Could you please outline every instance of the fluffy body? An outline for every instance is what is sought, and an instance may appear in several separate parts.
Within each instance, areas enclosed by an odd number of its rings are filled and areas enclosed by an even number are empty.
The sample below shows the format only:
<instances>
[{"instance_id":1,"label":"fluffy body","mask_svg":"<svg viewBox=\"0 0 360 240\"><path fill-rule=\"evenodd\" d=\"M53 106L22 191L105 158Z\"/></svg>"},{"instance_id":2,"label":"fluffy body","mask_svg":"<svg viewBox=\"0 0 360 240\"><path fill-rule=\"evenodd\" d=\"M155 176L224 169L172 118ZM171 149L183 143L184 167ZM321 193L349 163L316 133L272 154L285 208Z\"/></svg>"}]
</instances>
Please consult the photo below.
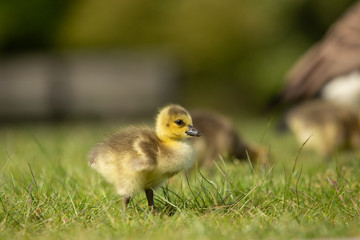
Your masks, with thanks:
<instances>
[{"instance_id":1,"label":"fluffy body","mask_svg":"<svg viewBox=\"0 0 360 240\"><path fill-rule=\"evenodd\" d=\"M103 175L106 180L114 185L119 195L126 197L132 196L142 190L159 186L163 181L181 171L188 168L193 164L192 149L188 143L181 141L171 144L167 144L159 139L154 131L148 128L128 128L113 135L105 141L97 145L90 153L90 165Z\"/></svg>"}]
</instances>

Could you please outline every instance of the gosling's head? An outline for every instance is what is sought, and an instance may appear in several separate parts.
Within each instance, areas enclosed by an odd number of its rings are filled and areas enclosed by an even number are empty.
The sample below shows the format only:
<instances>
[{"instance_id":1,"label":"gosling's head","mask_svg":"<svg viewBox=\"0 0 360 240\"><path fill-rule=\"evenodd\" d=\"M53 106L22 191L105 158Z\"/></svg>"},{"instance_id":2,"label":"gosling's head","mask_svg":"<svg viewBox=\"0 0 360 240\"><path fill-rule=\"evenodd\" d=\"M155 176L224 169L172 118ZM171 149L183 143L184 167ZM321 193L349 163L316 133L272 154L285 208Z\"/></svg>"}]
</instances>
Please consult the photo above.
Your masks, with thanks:
<instances>
[{"instance_id":1,"label":"gosling's head","mask_svg":"<svg viewBox=\"0 0 360 240\"><path fill-rule=\"evenodd\" d=\"M159 138L163 140L177 140L184 139L190 136L200 136L200 132L196 129L193 126L192 120L190 115L187 110L179 105L171 104L161 109L158 114L156 120L156 132Z\"/></svg>"}]
</instances>

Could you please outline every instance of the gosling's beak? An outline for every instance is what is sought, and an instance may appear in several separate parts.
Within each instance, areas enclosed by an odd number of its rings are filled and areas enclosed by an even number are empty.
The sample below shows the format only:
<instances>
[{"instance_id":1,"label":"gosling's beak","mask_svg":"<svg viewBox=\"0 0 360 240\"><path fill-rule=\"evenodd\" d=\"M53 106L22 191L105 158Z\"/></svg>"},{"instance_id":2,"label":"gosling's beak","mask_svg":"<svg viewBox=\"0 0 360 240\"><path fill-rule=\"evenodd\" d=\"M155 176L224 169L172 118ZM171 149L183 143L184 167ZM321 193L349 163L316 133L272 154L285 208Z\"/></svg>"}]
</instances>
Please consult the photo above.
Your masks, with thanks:
<instances>
[{"instance_id":1,"label":"gosling's beak","mask_svg":"<svg viewBox=\"0 0 360 240\"><path fill-rule=\"evenodd\" d=\"M194 136L198 137L202 135L201 134L197 129L190 125L188 126L189 128L189 130L185 132L186 134L190 136Z\"/></svg>"}]
</instances>

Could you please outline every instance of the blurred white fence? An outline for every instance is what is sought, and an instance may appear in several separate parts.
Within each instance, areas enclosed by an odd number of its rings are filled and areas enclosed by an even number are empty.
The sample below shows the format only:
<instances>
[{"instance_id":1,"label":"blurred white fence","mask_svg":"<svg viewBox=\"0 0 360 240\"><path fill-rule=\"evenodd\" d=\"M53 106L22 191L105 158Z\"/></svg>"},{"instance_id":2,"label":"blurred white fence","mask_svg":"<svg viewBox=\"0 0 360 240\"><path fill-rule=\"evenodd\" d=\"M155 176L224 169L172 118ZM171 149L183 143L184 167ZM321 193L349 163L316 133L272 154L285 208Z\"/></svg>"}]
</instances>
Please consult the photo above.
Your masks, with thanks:
<instances>
[{"instance_id":1,"label":"blurred white fence","mask_svg":"<svg viewBox=\"0 0 360 240\"><path fill-rule=\"evenodd\" d=\"M176 90L180 74L179 67L172 58L151 54L128 54L104 52L97 53L42 54L14 56L0 59L0 118L6 119L21 118L44 118L60 116L91 117L121 117L141 116L151 113L158 107L176 99Z\"/></svg>"}]
</instances>

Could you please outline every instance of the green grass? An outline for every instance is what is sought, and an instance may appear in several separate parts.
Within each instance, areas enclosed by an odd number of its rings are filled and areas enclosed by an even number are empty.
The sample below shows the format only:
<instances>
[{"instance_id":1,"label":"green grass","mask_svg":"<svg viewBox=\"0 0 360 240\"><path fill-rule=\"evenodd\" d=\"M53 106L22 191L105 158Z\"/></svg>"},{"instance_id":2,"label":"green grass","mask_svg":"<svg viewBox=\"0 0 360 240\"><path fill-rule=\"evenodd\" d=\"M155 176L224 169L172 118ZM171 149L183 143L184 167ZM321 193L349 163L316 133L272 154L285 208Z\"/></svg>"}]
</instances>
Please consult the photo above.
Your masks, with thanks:
<instances>
[{"instance_id":1,"label":"green grass","mask_svg":"<svg viewBox=\"0 0 360 240\"><path fill-rule=\"evenodd\" d=\"M265 167L252 166L247 162L235 164L220 161L211 173L200 171L187 178L181 173L155 192L155 201L159 214L153 216L147 208L145 194L140 193L131 201L125 216L121 210L121 200L115 193L113 187L87 165L87 153L94 143L104 138L114 128L109 124L86 123L64 124L29 124L2 126L0 132L0 239L151 239L289 239L360 236L360 153L340 153L331 159L325 160L306 149L306 145L301 150L290 134L278 135L267 121L254 119L238 125L245 138L261 143L270 148L274 161Z\"/></svg>"}]
</instances>

